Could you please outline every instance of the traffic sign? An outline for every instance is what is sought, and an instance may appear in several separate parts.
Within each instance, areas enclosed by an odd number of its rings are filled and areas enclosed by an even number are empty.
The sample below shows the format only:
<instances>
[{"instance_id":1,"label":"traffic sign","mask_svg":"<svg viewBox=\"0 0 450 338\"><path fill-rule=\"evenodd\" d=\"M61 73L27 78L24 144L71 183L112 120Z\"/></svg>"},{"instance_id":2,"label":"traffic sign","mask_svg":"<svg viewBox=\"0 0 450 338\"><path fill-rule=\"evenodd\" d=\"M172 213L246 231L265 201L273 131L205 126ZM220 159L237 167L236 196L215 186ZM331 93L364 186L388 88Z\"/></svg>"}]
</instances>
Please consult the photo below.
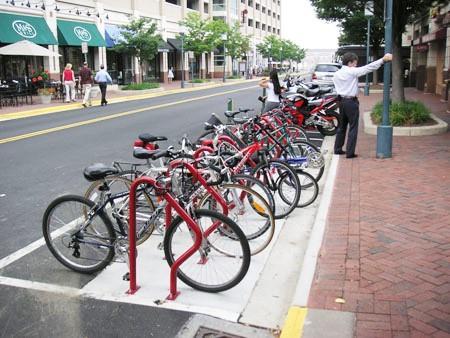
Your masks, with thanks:
<instances>
[{"instance_id":1,"label":"traffic sign","mask_svg":"<svg viewBox=\"0 0 450 338\"><path fill-rule=\"evenodd\" d=\"M88 46L87 42L83 42L81 43L82 53L84 54L88 53Z\"/></svg>"}]
</instances>

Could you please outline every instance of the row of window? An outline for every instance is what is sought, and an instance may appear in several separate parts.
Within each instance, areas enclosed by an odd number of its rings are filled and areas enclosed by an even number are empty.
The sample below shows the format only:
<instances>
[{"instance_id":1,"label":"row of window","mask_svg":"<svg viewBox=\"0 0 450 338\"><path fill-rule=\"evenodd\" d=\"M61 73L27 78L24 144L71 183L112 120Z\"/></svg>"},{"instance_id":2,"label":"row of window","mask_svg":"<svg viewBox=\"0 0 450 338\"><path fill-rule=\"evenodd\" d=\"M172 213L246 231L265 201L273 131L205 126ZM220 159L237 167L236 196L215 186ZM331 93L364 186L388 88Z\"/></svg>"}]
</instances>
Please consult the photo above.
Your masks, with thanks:
<instances>
[{"instance_id":1,"label":"row of window","mask_svg":"<svg viewBox=\"0 0 450 338\"><path fill-rule=\"evenodd\" d=\"M254 21L253 19L248 19L248 26L250 27L254 27L257 29L261 29L264 31L266 31L266 24L262 24L258 21L255 21L255 25L253 25ZM267 28L267 32L280 35L280 29L277 29L268 25Z\"/></svg>"},{"instance_id":2,"label":"row of window","mask_svg":"<svg viewBox=\"0 0 450 338\"><path fill-rule=\"evenodd\" d=\"M187 0L187 8L194 10L200 11L200 4L199 0ZM165 2L180 6L181 4L181 0L165 0ZM209 7L208 3L205 2L204 4L204 8L203 9L204 13L209 13Z\"/></svg>"},{"instance_id":3,"label":"row of window","mask_svg":"<svg viewBox=\"0 0 450 338\"><path fill-rule=\"evenodd\" d=\"M241 3L246 4L246 1L249 7L253 7L253 0L241 0ZM273 0L273 2L278 4L279 7L281 5L281 1L279 0ZM260 4L256 2L256 9L259 9ZM264 6L263 7L264 9Z\"/></svg>"}]
</instances>

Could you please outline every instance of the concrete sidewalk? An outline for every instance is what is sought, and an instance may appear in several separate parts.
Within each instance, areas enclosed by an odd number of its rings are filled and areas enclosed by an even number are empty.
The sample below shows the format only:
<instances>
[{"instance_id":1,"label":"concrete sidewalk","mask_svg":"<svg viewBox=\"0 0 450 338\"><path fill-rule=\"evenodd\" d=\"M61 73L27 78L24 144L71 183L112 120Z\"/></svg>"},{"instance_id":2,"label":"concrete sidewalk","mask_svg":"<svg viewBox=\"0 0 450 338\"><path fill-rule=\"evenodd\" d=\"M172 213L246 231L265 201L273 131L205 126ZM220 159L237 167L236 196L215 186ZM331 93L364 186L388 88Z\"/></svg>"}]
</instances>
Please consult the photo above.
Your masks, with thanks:
<instances>
[{"instance_id":1,"label":"concrete sidewalk","mask_svg":"<svg viewBox=\"0 0 450 338\"><path fill-rule=\"evenodd\" d=\"M351 160L340 157L322 245L308 302L308 309L336 310L356 314L355 337L450 337L450 132L441 135L418 137L393 137L393 159L380 160L375 158L376 146L376 136L364 135L361 118L357 152L359 157ZM436 115L448 123L450 119L450 114L446 112L446 103L441 102L437 96L407 88L406 93L408 99L422 101ZM371 94L369 98L360 95L361 112L368 111L377 102L382 100L382 94ZM328 329L332 332L336 328L331 325Z\"/></svg>"}]
</instances>

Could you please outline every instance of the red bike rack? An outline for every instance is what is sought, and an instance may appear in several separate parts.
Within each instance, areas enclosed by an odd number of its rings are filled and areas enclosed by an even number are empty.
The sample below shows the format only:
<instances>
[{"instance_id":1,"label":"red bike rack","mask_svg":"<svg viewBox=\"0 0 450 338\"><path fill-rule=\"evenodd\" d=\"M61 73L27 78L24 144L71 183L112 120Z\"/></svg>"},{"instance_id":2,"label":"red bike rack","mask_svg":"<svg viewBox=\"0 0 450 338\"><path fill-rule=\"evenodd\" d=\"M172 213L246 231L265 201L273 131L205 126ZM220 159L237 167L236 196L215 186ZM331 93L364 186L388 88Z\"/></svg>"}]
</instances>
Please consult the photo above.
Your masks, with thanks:
<instances>
[{"instance_id":1,"label":"red bike rack","mask_svg":"<svg viewBox=\"0 0 450 338\"><path fill-rule=\"evenodd\" d=\"M155 187L156 191L160 190L164 192L164 188L159 186L154 179L147 177L140 177L131 183L129 203L129 258L130 272L129 276L130 280L130 287L127 293L132 295L140 288L137 284L136 257L137 259L136 238L136 191L138 186L142 184L149 184ZM193 245L177 259L175 261L171 267L170 272L170 284L169 288L170 292L167 298L169 300L174 300L179 295L179 291L177 289L177 273L179 266L195 253L199 248L202 242L202 234L198 225L186 212L169 193L163 192L161 195L174 210L186 221L188 225L193 231L195 235L195 240Z\"/></svg>"}]
</instances>

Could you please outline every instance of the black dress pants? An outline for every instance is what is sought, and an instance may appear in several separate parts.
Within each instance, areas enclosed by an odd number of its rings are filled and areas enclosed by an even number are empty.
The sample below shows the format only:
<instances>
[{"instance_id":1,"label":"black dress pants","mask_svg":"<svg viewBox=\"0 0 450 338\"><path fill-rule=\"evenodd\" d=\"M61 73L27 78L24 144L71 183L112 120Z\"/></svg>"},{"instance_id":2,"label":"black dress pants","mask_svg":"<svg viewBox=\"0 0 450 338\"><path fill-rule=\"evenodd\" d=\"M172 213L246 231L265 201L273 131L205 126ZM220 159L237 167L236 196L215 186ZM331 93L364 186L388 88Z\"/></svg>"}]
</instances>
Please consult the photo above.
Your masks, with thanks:
<instances>
[{"instance_id":1,"label":"black dress pants","mask_svg":"<svg viewBox=\"0 0 450 338\"><path fill-rule=\"evenodd\" d=\"M338 130L336 136L334 148L335 153L341 151L344 144L347 130L348 125L349 129L347 140L346 148L346 152L347 156L351 156L355 154L357 139L359 119L359 102L356 98L352 99L342 98L340 105L340 111L342 122L341 126Z\"/></svg>"},{"instance_id":2,"label":"black dress pants","mask_svg":"<svg viewBox=\"0 0 450 338\"><path fill-rule=\"evenodd\" d=\"M99 83L99 87L101 92L101 103L102 105L107 103L106 99L106 95L107 83Z\"/></svg>"}]
</instances>

